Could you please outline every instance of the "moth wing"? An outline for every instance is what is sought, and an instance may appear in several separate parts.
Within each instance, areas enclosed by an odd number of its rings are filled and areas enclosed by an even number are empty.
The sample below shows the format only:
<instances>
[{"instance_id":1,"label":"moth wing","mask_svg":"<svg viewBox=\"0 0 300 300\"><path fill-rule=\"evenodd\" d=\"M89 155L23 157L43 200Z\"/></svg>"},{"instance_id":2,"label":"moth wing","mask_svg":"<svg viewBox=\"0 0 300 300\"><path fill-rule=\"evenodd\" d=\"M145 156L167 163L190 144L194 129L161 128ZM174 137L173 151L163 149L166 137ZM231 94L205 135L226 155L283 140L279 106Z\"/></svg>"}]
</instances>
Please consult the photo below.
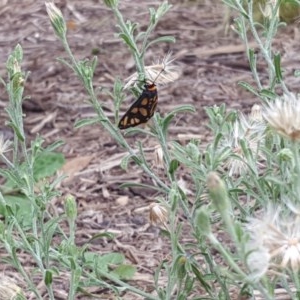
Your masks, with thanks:
<instances>
[{"instance_id":1,"label":"moth wing","mask_svg":"<svg viewBox=\"0 0 300 300\"><path fill-rule=\"evenodd\" d=\"M140 124L146 123L153 115L157 105L157 92L150 91L146 90L143 90L143 91L139 98L134 102L123 116L119 122L118 127L121 129L125 129L127 128L136 126Z\"/></svg>"}]
</instances>

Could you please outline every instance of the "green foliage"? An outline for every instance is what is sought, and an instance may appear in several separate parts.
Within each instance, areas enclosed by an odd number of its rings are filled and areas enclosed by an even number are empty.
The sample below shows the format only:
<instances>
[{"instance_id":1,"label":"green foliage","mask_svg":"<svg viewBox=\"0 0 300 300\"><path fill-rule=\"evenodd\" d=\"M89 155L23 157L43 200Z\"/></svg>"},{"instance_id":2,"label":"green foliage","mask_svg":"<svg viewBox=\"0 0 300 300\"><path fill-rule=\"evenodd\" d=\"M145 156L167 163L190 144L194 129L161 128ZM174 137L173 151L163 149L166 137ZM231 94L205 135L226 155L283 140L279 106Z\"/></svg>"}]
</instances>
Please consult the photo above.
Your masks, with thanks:
<instances>
[{"instance_id":1,"label":"green foliage","mask_svg":"<svg viewBox=\"0 0 300 300\"><path fill-rule=\"evenodd\" d=\"M28 289L32 291L37 299L42 299L41 292L32 279L34 274L40 273L43 277L49 299L54 299L53 286L56 278L62 272L68 272L70 276L69 291L69 299L75 299L79 289L86 287L81 277L89 278L91 275L90 271L95 265L95 261L87 263L82 261L88 244L81 248L76 246L75 241L77 210L76 199L69 194L65 200L65 213L59 216L54 216L48 205L54 197L60 196L60 192L55 188L63 178L55 175L58 170L62 167L65 161L63 154L54 151L63 143L58 141L44 148L44 140L39 136L29 144L23 129L22 96L26 75L21 71L22 55L22 48L18 45L8 59L7 63L8 81L1 80L6 86L9 98L9 103L6 109L9 120L7 124L12 127L14 134L14 143L9 143L0 137L0 158L7 166L0 169L0 173L6 180L0 191L0 214L4 217L1 222L0 239L1 245L6 250L8 258L1 259L1 263L7 263L14 267L23 277ZM106 266L100 277L95 272L92 279L94 284L110 286L102 281L106 274L117 280L124 279L131 279L135 272L135 268L125 264L123 256L115 254L105 256L95 255L95 259L98 266ZM95 67L95 60L91 63L81 63L77 69L79 73L88 78L85 82L92 78ZM36 268L30 271L26 270L18 255L20 250L30 256ZM113 237L108 232L91 238L89 242L96 238ZM58 235L62 238L61 245L57 246L54 242ZM113 271L107 269L113 264L117 265ZM61 227L68 220L68 229ZM6 154L11 151L11 155ZM112 285L111 289L115 290Z\"/></svg>"},{"instance_id":2,"label":"green foliage","mask_svg":"<svg viewBox=\"0 0 300 300\"><path fill-rule=\"evenodd\" d=\"M51 152L53 153L43 153L37 157L33 165L33 170L34 178L37 182L42 179L48 177L52 176L63 166L65 161L64 156L62 153L57 153Z\"/></svg>"},{"instance_id":3,"label":"green foliage","mask_svg":"<svg viewBox=\"0 0 300 300\"><path fill-rule=\"evenodd\" d=\"M20 175L21 173L25 174L27 169L26 163L22 163L18 168L17 173L16 170L11 170L1 171L2 175L6 178L6 182L1 188L5 202L0 204L0 214L6 217L6 207L9 206L13 211L15 216L20 223L26 228L31 224L31 217L32 211L31 202L27 195L23 192L26 187ZM32 171L32 175L35 185L39 184L38 182L41 180L54 175L64 164L64 158L63 154L45 151L46 152L39 152L34 159Z\"/></svg>"},{"instance_id":4,"label":"green foliage","mask_svg":"<svg viewBox=\"0 0 300 300\"><path fill-rule=\"evenodd\" d=\"M118 253L110 253L102 255L97 254L92 252L86 252L84 255L85 266L90 267L92 271L96 274L100 274L104 272L110 274L118 279L125 280L131 280L134 275L136 271L135 267L130 265L124 264L125 258L122 254Z\"/></svg>"},{"instance_id":5,"label":"green foliage","mask_svg":"<svg viewBox=\"0 0 300 300\"><path fill-rule=\"evenodd\" d=\"M112 98L114 106L114 120L108 118L94 90L93 78L97 63L96 57L91 60L77 60L68 45L65 22L61 13L53 4L46 4L48 14L55 32L65 49L68 58L59 60L78 76L88 96L89 102L97 116L90 119L76 120L76 128L100 123L116 142L127 151L120 165L125 171L130 163L136 163L151 179L151 184L137 183L124 183L122 187L134 186L151 188L158 192L156 210L151 211L152 219L162 221L164 228L161 232L170 243L170 259L161 261L154 273L153 285L157 293L148 293L126 281L133 279L137 268L127 264L123 255L119 253L98 254L89 250L90 243L98 239L115 237L108 232L96 234L81 247L75 243L77 210L76 199L71 195L67 196L64 203L64 213L58 216L52 214L48 204L60 194L57 186L63 178L54 176L64 163L63 155L55 151L62 143L58 142L44 148L42 138L38 137L29 145L24 129L22 106L24 85L27 76L21 69L23 54L21 46L17 46L7 60L7 83L3 79L10 101L6 109L8 120L7 124L14 130L14 141L11 149L0 138L0 157L5 166L0 173L7 181L0 191L0 212L4 217L0 224L0 240L8 255L0 262L11 264L23 277L29 290L33 292L37 300L42 298L41 292L32 279L33 273L28 274L17 254L20 250L30 255L36 266L35 275L38 271L44 280L48 299L54 299L53 285L57 276L68 273L69 282L68 299L76 299L79 292L86 293L89 286L100 286L109 289L118 296L125 290L151 300L190 299L199 291L199 297L194 299L231 299L231 291L235 290L241 296L252 297L257 289L265 300L274 299L276 285L285 288L291 299L297 299L297 295L288 285L293 285L300 291L299 272L299 218L300 172L298 123L290 125L285 131L285 122L291 121L284 113L293 114L293 109L286 109L282 103L291 103L296 96L288 90L281 61L281 55L272 50L272 42L281 25L278 13L286 3L277 2L259 25L254 13L258 2L225 0L226 5L238 13L235 23L235 31L246 46L246 52L254 83L240 82L240 86L249 92L268 109L283 107L278 114L280 127L279 134L269 128L276 120L269 119L254 107L250 115L246 116L236 111L228 111L225 104L204 108L209 120L207 125L211 133L211 141L206 146L196 139L183 144L169 138L169 128L179 114L196 112L192 106L182 105L163 115L155 112L150 129L130 128L124 136L115 125L119 119L119 109L126 92L123 81L116 79L112 92L99 88ZM135 62L138 79L143 82L146 78L145 55L149 48L165 42L176 42L172 36L151 37L158 23L172 6L165 1L155 9L150 7L148 25L145 30L140 30L139 24L130 20L125 20L116 0L105 0L104 4L112 11L115 16L120 39L127 47ZM140 141L134 146L127 144L126 134L143 134L157 143L162 151L160 158L163 168L159 171L149 163L147 153ZM274 261L280 268L280 273L275 269L276 278L268 276L267 270L274 267ZM259 73L257 65L263 59L267 66L264 74ZM249 48L249 35L255 39L259 50ZM182 184L182 170L188 178L190 186L186 189ZM183 228L187 223L191 235L186 239ZM159 206L168 207L168 216L162 215ZM258 212L264 216L264 220L255 217ZM60 237L60 244L54 243L54 237ZM223 241L217 235L221 230ZM274 239L276 244L268 248ZM67 229L60 224L68 224ZM11 150L12 155L5 154ZM298 105L294 104L297 113Z\"/></svg>"}]
</instances>

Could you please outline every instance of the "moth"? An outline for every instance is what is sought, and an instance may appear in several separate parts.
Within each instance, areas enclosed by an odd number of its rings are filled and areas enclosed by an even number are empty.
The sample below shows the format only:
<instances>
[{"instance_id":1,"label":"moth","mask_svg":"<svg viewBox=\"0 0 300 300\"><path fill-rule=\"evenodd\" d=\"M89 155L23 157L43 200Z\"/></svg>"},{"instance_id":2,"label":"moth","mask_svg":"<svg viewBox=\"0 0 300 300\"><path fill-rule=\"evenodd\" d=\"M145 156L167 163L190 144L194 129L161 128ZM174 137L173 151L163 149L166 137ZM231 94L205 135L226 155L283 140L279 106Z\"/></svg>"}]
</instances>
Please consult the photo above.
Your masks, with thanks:
<instances>
[{"instance_id":1,"label":"moth","mask_svg":"<svg viewBox=\"0 0 300 300\"><path fill-rule=\"evenodd\" d=\"M142 92L138 99L134 102L120 120L118 125L119 129L125 129L139 125L147 122L153 115L156 109L158 100L157 88L154 83L148 84L146 83Z\"/></svg>"}]
</instances>

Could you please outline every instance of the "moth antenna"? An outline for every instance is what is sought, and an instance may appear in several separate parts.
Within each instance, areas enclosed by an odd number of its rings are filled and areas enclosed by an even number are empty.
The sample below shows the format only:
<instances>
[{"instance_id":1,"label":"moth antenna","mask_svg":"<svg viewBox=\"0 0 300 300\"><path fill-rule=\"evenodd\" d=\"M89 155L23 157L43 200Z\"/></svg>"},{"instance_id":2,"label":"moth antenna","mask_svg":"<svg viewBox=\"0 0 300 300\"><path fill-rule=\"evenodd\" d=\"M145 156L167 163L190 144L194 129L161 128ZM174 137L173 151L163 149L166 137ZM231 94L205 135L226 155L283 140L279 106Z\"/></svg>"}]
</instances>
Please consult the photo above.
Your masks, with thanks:
<instances>
[{"instance_id":1,"label":"moth antenna","mask_svg":"<svg viewBox=\"0 0 300 300\"><path fill-rule=\"evenodd\" d=\"M155 82L161 74L163 71L164 73L165 68L164 64L163 67L157 75L153 82L154 85Z\"/></svg>"}]
</instances>

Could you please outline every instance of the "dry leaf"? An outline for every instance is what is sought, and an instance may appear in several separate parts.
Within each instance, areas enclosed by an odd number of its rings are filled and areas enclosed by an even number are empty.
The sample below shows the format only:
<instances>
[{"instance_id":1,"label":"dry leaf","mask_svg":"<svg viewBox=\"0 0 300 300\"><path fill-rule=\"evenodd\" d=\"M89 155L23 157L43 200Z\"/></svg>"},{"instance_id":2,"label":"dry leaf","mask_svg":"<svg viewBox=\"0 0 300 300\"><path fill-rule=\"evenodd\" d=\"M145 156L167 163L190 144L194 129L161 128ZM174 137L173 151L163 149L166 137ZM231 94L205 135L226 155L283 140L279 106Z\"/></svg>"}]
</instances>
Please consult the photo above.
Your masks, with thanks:
<instances>
[{"instance_id":1,"label":"dry leaf","mask_svg":"<svg viewBox=\"0 0 300 300\"><path fill-rule=\"evenodd\" d=\"M64 173L69 176L66 180L67 181L71 181L78 172L87 167L90 162L93 158L93 156L79 156L81 157L76 157L67 161L65 164L62 169L63 173Z\"/></svg>"}]
</instances>

